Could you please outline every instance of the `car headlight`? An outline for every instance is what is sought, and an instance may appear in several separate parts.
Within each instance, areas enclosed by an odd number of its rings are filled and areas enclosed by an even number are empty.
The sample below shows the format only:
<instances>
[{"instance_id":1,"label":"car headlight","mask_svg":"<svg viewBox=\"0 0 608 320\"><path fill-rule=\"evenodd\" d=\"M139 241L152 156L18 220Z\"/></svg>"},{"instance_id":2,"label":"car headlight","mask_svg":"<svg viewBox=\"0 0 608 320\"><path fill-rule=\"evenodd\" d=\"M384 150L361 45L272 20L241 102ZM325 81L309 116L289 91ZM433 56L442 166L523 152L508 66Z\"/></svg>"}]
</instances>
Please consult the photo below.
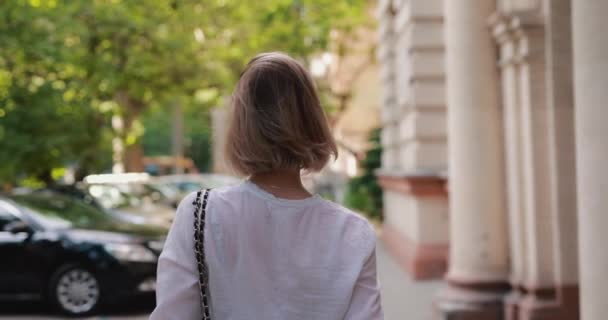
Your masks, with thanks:
<instances>
[{"instance_id":1,"label":"car headlight","mask_svg":"<svg viewBox=\"0 0 608 320\"><path fill-rule=\"evenodd\" d=\"M109 253L117 259L121 261L136 262L154 262L157 260L157 256L144 246L136 244L114 243L109 243L104 245L104 247L108 253Z\"/></svg>"}]
</instances>

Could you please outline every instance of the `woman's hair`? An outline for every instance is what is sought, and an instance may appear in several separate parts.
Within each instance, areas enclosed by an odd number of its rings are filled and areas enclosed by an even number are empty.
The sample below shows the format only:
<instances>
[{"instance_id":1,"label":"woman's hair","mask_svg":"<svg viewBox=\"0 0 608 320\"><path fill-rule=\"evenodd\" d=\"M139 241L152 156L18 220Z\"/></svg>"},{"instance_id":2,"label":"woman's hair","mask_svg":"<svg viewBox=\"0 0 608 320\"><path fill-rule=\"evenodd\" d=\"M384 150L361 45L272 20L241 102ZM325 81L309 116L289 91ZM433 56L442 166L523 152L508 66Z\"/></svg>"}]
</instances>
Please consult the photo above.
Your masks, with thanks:
<instances>
[{"instance_id":1,"label":"woman's hair","mask_svg":"<svg viewBox=\"0 0 608 320\"><path fill-rule=\"evenodd\" d=\"M252 59L242 73L231 99L231 116L226 143L226 158L232 168L240 174L247 175L281 169L300 169L308 171L321 171L332 155L337 158L337 148L329 127L327 119L322 108L311 77L302 65L292 58L282 53L263 53Z\"/></svg>"}]
</instances>

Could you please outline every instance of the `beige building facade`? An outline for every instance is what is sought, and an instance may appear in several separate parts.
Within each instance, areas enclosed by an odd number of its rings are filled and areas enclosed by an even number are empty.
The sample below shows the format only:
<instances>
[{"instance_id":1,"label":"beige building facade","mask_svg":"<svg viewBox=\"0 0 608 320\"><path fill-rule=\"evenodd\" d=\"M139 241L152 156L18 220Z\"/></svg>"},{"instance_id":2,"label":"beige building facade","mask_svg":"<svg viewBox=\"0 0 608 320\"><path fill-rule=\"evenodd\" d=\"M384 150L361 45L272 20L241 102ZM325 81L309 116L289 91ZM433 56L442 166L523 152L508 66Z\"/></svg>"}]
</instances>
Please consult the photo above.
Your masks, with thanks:
<instances>
[{"instance_id":1,"label":"beige building facade","mask_svg":"<svg viewBox=\"0 0 608 320\"><path fill-rule=\"evenodd\" d=\"M608 184L608 174L604 166L608 161L608 107L608 38L601 30L608 30L608 0L384 0L379 3L379 58L384 89L383 110L383 167L377 174L385 192L385 222L383 238L392 252L415 278L444 277L447 285L438 295L434 307L437 319L538 319L599 320L608 318L608 303L603 292L608 285L608 252L602 246L608 242Z\"/></svg>"},{"instance_id":2,"label":"beige building facade","mask_svg":"<svg viewBox=\"0 0 608 320\"><path fill-rule=\"evenodd\" d=\"M444 178L447 168L447 139L445 85L445 55L443 17L443 2L435 0L425 1L380 1L379 6L379 40L377 56L381 66L381 79L384 85L383 102L381 117L383 128L381 139L383 147L382 167L378 172L379 181L384 191L385 220L382 237L388 247L414 278L421 279L440 277L446 271L448 248L448 204Z\"/></svg>"}]
</instances>

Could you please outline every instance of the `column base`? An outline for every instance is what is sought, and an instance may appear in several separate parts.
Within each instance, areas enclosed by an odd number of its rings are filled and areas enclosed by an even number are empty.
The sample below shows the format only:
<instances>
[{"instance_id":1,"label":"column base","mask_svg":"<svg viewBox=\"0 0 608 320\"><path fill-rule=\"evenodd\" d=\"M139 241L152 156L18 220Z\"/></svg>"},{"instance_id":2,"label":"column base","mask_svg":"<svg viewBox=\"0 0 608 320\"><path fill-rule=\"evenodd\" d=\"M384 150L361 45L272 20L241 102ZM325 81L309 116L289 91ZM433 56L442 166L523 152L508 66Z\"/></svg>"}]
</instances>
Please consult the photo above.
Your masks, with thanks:
<instances>
[{"instance_id":1,"label":"column base","mask_svg":"<svg viewBox=\"0 0 608 320\"><path fill-rule=\"evenodd\" d=\"M505 319L510 320L519 320L520 310L520 304L524 297L524 294L518 288L514 288L511 292L506 295L504 301Z\"/></svg>"},{"instance_id":2,"label":"column base","mask_svg":"<svg viewBox=\"0 0 608 320\"><path fill-rule=\"evenodd\" d=\"M424 244L415 242L403 235L388 224L384 224L382 230L381 239L390 253L402 268L415 280L422 280L439 279L443 277L447 270L448 245L440 244Z\"/></svg>"},{"instance_id":3,"label":"column base","mask_svg":"<svg viewBox=\"0 0 608 320\"><path fill-rule=\"evenodd\" d=\"M565 286L555 289L541 289L529 290L523 295L519 293L520 299L514 303L517 305L512 307L505 303L505 310L506 320L575 320L579 319L579 305L578 286Z\"/></svg>"},{"instance_id":4,"label":"column base","mask_svg":"<svg viewBox=\"0 0 608 320\"><path fill-rule=\"evenodd\" d=\"M485 284L459 285L450 284L440 292L434 303L434 320L504 320L504 299L509 287L507 283L483 283Z\"/></svg>"}]
</instances>

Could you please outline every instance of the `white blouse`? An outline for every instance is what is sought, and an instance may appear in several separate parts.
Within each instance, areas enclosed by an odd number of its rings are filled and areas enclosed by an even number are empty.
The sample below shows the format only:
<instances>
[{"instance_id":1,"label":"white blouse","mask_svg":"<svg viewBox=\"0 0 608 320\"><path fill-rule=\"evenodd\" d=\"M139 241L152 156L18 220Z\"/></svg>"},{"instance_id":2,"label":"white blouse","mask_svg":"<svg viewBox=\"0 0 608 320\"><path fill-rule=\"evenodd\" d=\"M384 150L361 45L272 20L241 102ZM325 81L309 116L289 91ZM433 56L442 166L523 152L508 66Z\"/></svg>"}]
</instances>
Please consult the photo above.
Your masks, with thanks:
<instances>
[{"instance_id":1,"label":"white blouse","mask_svg":"<svg viewBox=\"0 0 608 320\"><path fill-rule=\"evenodd\" d=\"M316 320L329 319L368 320L383 319L376 273L375 232L365 219L334 203L327 201L316 195L302 200L289 200L276 197L248 181L239 185L210 191L205 230L206 259L209 269L209 281L211 316L213 320L249 320L254 319L271 320ZM193 246L193 202L196 196L194 192L186 197L178 207L176 217L159 260L157 280L157 306L151 315L150 320L201 320L196 261Z\"/></svg>"}]
</instances>

